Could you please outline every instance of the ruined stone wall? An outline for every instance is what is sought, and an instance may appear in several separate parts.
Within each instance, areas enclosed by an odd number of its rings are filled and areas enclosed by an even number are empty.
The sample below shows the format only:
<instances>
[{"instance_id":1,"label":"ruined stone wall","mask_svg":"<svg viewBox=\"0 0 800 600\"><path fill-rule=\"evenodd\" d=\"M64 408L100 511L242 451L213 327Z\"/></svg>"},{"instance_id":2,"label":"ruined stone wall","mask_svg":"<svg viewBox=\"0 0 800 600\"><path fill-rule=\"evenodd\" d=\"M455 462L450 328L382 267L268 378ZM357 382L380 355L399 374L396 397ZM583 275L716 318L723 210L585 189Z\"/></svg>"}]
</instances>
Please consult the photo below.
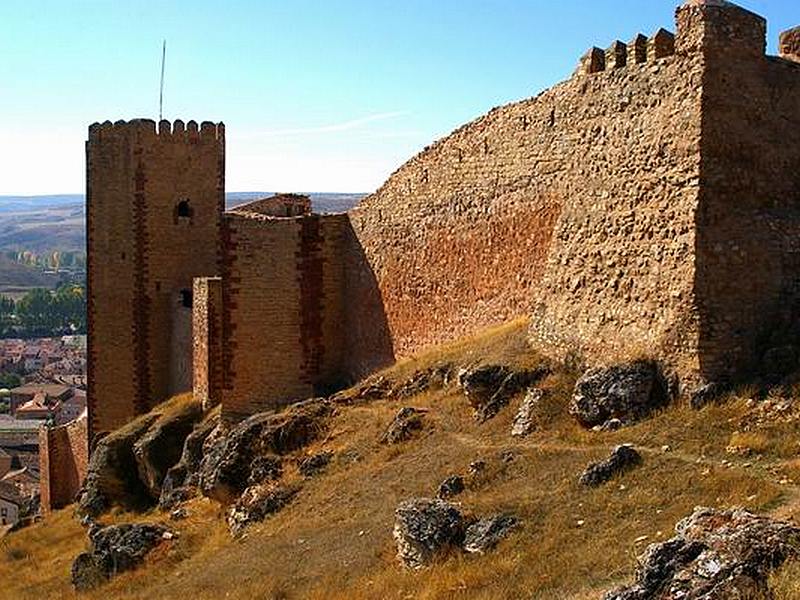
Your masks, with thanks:
<instances>
[{"instance_id":1,"label":"ruined stone wall","mask_svg":"<svg viewBox=\"0 0 800 600\"><path fill-rule=\"evenodd\" d=\"M64 507L73 502L87 474L89 449L88 438L88 416L84 412L81 417L68 424L53 428L41 427L39 435L40 482L40 493L42 510L46 513Z\"/></svg>"},{"instance_id":2,"label":"ruined stone wall","mask_svg":"<svg viewBox=\"0 0 800 600\"><path fill-rule=\"evenodd\" d=\"M114 429L171 395L191 388L191 322L192 278L219 274L221 215L224 209L224 126L207 123L160 123L157 131L153 121L138 121L97 124L90 127L87 149L87 242L88 250L89 416L92 436Z\"/></svg>"},{"instance_id":3,"label":"ruined stone wall","mask_svg":"<svg viewBox=\"0 0 800 600\"><path fill-rule=\"evenodd\" d=\"M693 227L699 174L700 66L695 59L671 56L670 36L661 34L648 43L640 36L629 45L615 45L616 52L595 52L597 60L566 81L536 97L496 109L431 146L398 170L377 193L367 198L351 214L353 227L379 288L394 355L405 355L426 345L461 336L514 317L533 314L532 336L538 345L560 354L572 350L605 356L627 352L633 347L691 344L675 326L691 318Z\"/></svg>"},{"instance_id":4,"label":"ruined stone wall","mask_svg":"<svg viewBox=\"0 0 800 600\"><path fill-rule=\"evenodd\" d=\"M347 215L310 215L293 218L278 218L234 211L226 213L223 233L225 252L222 293L225 312L223 327L224 374L223 415L226 420L235 421L245 416L328 391L343 380L344 340L343 290L344 282L343 238L347 228Z\"/></svg>"},{"instance_id":5,"label":"ruined stone wall","mask_svg":"<svg viewBox=\"0 0 800 600\"><path fill-rule=\"evenodd\" d=\"M222 401L223 375L222 328L223 315L222 294L222 281L218 276L208 278L195 278L193 290L193 321L192 325L193 341L193 395L206 411Z\"/></svg>"}]
</instances>

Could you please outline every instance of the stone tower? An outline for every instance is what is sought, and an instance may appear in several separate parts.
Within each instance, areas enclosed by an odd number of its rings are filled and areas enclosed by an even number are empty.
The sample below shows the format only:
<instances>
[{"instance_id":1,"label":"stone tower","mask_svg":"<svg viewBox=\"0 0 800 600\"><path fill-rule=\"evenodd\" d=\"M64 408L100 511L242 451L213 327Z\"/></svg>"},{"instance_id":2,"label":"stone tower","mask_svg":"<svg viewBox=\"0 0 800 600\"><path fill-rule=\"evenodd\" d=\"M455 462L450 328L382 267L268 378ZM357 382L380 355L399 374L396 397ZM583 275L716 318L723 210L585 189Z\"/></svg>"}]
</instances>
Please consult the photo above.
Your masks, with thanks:
<instances>
[{"instance_id":1,"label":"stone tower","mask_svg":"<svg viewBox=\"0 0 800 600\"><path fill-rule=\"evenodd\" d=\"M194 277L219 275L221 217L224 210L224 124L205 123L161 122L158 127L150 120L91 125L87 145L87 191L89 436L93 445L97 437L122 425L173 394L192 389L192 286Z\"/></svg>"}]
</instances>

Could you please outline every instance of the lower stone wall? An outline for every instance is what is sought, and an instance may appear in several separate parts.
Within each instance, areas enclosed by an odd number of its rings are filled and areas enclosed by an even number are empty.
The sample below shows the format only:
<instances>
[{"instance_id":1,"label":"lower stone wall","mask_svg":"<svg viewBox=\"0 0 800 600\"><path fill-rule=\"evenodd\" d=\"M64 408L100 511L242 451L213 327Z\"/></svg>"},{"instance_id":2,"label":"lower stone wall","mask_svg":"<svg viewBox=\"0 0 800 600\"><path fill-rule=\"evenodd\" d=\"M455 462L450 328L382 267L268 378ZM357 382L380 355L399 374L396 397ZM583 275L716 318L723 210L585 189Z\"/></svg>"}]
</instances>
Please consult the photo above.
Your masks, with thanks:
<instances>
[{"instance_id":1,"label":"lower stone wall","mask_svg":"<svg viewBox=\"0 0 800 600\"><path fill-rule=\"evenodd\" d=\"M223 419L236 421L251 414L331 391L347 382L345 342L344 283L345 258L342 248L347 235L347 215L309 215L292 218L276 218L263 215L231 212L225 215L224 230L225 245L222 284L222 295L225 311L223 322Z\"/></svg>"},{"instance_id":2,"label":"lower stone wall","mask_svg":"<svg viewBox=\"0 0 800 600\"><path fill-rule=\"evenodd\" d=\"M45 513L67 506L73 502L87 474L89 450L87 420L85 411L80 418L63 426L40 429L39 442L40 472L40 492L42 509Z\"/></svg>"}]
</instances>

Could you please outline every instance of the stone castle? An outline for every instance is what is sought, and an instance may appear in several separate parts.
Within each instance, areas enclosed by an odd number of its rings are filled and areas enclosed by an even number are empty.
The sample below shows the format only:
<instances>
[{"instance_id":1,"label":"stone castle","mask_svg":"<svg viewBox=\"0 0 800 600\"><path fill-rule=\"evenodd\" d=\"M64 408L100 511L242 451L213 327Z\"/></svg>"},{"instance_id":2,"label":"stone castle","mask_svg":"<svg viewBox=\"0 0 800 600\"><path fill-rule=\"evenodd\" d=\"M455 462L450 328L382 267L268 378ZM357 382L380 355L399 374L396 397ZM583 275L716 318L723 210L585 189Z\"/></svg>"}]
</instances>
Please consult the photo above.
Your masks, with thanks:
<instances>
[{"instance_id":1,"label":"stone castle","mask_svg":"<svg viewBox=\"0 0 800 600\"><path fill-rule=\"evenodd\" d=\"M572 78L532 98L497 108L432 145L397 170L380 189L345 214L314 214L304 196L282 195L225 211L225 137L223 124L140 120L91 125L87 145L87 217L89 292L89 437L94 440L176 393L193 389L207 406L221 403L223 419L230 424L254 413L341 388L425 346L463 336L519 316L531 316L530 344L556 358L575 356L590 364L647 356L658 359L689 383L727 378L757 367L767 349L800 339L800 28L781 35L780 57L766 55L766 20L724 0L691 0L676 10L677 30L588 51Z\"/></svg>"}]
</instances>

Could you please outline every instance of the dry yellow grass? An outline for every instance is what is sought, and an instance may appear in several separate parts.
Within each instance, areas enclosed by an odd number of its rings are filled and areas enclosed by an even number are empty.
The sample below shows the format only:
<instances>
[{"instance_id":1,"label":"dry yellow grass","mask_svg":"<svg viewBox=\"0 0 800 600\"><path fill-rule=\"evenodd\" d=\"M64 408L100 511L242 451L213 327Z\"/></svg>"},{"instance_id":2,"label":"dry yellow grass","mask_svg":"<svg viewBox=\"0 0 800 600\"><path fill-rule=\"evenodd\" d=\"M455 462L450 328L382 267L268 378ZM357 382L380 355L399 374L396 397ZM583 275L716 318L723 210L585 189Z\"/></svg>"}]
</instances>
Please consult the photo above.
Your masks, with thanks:
<instances>
[{"instance_id":1,"label":"dry yellow grass","mask_svg":"<svg viewBox=\"0 0 800 600\"><path fill-rule=\"evenodd\" d=\"M742 399L696 412L684 406L673 407L638 425L613 433L584 432L565 412L574 377L558 372L543 382L549 393L542 409L540 430L521 441L508 435L517 401L482 426L474 422L467 402L454 387L423 393L401 404L393 399L338 409L326 438L303 452L334 451L337 458L323 475L307 481L295 501L280 513L250 530L241 540L230 540L216 505L202 498L189 504L190 519L173 524L182 534L173 546L161 552L142 569L121 576L102 589L81 598L150 599L154 598L423 599L566 598L576 600L599 597L601 591L631 578L636 556L648 543L670 537L675 523L697 505L723 506L742 505L760 511L780 510L785 518L793 518L800 505L797 487L780 483L779 467L789 467L784 454L796 427L790 424L766 426L758 456L734 456L725 452L748 408ZM465 510L480 514L509 511L520 517L523 525L494 551L484 556L452 555L430 569L410 573L397 564L392 534L394 509L400 501L415 496L432 496L441 480L452 473L465 473L471 460L484 459L491 465L485 478L456 499ZM84 533L65 510L0 543L0 598L75 598L68 583L71 558L85 547ZM525 321L518 321L477 337L434 350L391 368L384 375L400 380L429 365L449 361L460 363L502 362L531 367L542 361L524 346ZM605 456L613 445L631 441L645 454L644 466L598 489L583 489L576 480L587 463ZM377 443L381 433L402 404L428 408L427 426L418 438L393 448ZM795 590L800 568L789 568L776 577L776 585ZM114 514L107 520L164 519L163 514ZM511 452L515 458L505 463L500 455ZM291 461L287 461L290 478L296 476Z\"/></svg>"}]
</instances>

